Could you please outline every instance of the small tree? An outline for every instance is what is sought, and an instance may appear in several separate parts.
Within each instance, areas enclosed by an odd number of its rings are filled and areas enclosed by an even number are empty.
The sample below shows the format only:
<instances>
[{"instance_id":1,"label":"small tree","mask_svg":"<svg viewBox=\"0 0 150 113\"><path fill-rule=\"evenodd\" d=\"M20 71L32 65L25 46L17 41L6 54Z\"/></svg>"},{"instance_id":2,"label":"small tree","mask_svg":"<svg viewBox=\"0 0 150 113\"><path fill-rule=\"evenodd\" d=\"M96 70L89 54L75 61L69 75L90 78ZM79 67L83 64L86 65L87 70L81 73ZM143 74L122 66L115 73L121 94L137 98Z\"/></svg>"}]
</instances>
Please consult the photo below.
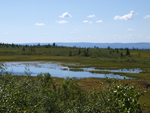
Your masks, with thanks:
<instances>
[{"instance_id":1,"label":"small tree","mask_svg":"<svg viewBox=\"0 0 150 113\"><path fill-rule=\"evenodd\" d=\"M12 48L16 47L15 46L14 42L13 44L12 42Z\"/></svg>"},{"instance_id":2,"label":"small tree","mask_svg":"<svg viewBox=\"0 0 150 113\"><path fill-rule=\"evenodd\" d=\"M121 57L123 57L123 53L121 52L120 56L121 54Z\"/></svg>"},{"instance_id":3,"label":"small tree","mask_svg":"<svg viewBox=\"0 0 150 113\"><path fill-rule=\"evenodd\" d=\"M72 56L72 51L70 49L69 56Z\"/></svg>"},{"instance_id":4,"label":"small tree","mask_svg":"<svg viewBox=\"0 0 150 113\"><path fill-rule=\"evenodd\" d=\"M40 44L39 42L37 46L40 46Z\"/></svg>"},{"instance_id":5,"label":"small tree","mask_svg":"<svg viewBox=\"0 0 150 113\"><path fill-rule=\"evenodd\" d=\"M127 47L126 50L126 55L130 55L129 49Z\"/></svg>"},{"instance_id":6,"label":"small tree","mask_svg":"<svg viewBox=\"0 0 150 113\"><path fill-rule=\"evenodd\" d=\"M87 51L89 51L89 48L87 48Z\"/></svg>"},{"instance_id":7,"label":"small tree","mask_svg":"<svg viewBox=\"0 0 150 113\"><path fill-rule=\"evenodd\" d=\"M53 46L55 46L55 42L54 41Z\"/></svg>"},{"instance_id":8,"label":"small tree","mask_svg":"<svg viewBox=\"0 0 150 113\"><path fill-rule=\"evenodd\" d=\"M80 55L81 51L79 47L78 55Z\"/></svg>"},{"instance_id":9,"label":"small tree","mask_svg":"<svg viewBox=\"0 0 150 113\"><path fill-rule=\"evenodd\" d=\"M116 49L116 53L119 53L118 49Z\"/></svg>"},{"instance_id":10,"label":"small tree","mask_svg":"<svg viewBox=\"0 0 150 113\"><path fill-rule=\"evenodd\" d=\"M88 51L84 50L84 56L87 57L89 56Z\"/></svg>"},{"instance_id":11,"label":"small tree","mask_svg":"<svg viewBox=\"0 0 150 113\"><path fill-rule=\"evenodd\" d=\"M23 47L22 51L25 51L25 48Z\"/></svg>"}]
</instances>

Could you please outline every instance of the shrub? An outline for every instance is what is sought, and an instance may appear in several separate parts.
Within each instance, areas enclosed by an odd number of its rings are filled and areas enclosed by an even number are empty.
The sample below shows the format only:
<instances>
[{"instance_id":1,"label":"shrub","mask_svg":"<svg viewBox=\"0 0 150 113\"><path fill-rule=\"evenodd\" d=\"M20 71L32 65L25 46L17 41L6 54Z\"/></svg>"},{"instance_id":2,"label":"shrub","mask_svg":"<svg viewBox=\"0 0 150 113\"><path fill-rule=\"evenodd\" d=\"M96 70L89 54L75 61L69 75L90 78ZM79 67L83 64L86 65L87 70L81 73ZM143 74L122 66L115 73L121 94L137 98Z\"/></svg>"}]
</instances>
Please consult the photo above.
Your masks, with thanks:
<instances>
[{"instance_id":1,"label":"shrub","mask_svg":"<svg viewBox=\"0 0 150 113\"><path fill-rule=\"evenodd\" d=\"M98 112L104 113L102 112L109 113L114 113L112 112L121 113L134 112L138 113L142 112L141 109L140 105L137 101L142 94L140 90L135 89L135 87L124 84L115 79L105 79L108 83L108 87L100 91L98 90L85 90L78 86L78 85L74 80L70 78L66 78L62 83L58 84L53 79L49 73L43 74L42 73L37 76L38 79L34 79L30 76L22 77L24 78L17 76L13 76L9 74L0 76L0 111L1 113L8 112L33 112L42 113L40 112L47 113L66 113L64 112L70 113L74 112L79 113L83 112L84 113L100 113Z\"/></svg>"},{"instance_id":2,"label":"shrub","mask_svg":"<svg viewBox=\"0 0 150 113\"><path fill-rule=\"evenodd\" d=\"M138 113L142 112L140 105L137 101L142 94L140 90L136 90L134 86L130 86L127 84L122 84L116 80L115 79L113 80L109 83L108 88L103 90L103 91L99 93L98 98L97 104L101 110L99 111L103 112L101 111L105 112L109 112L124 113L128 112L132 113L134 112Z\"/></svg>"}]
</instances>

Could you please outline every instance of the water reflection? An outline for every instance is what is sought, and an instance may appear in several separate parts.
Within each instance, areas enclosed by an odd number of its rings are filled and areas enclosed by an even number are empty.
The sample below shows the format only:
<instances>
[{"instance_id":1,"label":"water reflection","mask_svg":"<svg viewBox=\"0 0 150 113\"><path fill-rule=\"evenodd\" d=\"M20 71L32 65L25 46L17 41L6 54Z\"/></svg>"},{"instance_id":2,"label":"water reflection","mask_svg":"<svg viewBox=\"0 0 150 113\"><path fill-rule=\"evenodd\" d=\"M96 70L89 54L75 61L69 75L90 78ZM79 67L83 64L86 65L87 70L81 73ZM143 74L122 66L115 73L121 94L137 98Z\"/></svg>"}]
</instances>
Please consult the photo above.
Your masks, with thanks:
<instances>
[{"instance_id":1,"label":"water reflection","mask_svg":"<svg viewBox=\"0 0 150 113\"><path fill-rule=\"evenodd\" d=\"M99 69L89 68L82 68L85 70L81 72L77 72L69 71L69 69L70 68L61 66L61 63L47 62L5 62L4 64L6 68L5 72L6 71L12 73L14 75L25 75L25 73L28 73L32 75L30 76L35 76L40 73L49 73L54 77L59 77L64 78L69 77L74 78L72 77L79 78L87 78L92 77L101 78L105 78L106 76L110 78L114 78L123 79L123 76L111 74L100 74L90 73L87 71L92 70L97 70ZM107 71L116 72L120 72L120 70L116 71L118 70L106 70ZM138 72L138 69L135 69L134 72ZM128 72L128 71L124 69L123 71ZM129 77L126 78L129 79ZM104 71L105 71L105 70L101 70ZM122 73L122 70L121 71Z\"/></svg>"},{"instance_id":2,"label":"water reflection","mask_svg":"<svg viewBox=\"0 0 150 113\"><path fill-rule=\"evenodd\" d=\"M130 69L125 69L127 68L122 69L118 69L114 70L110 69L96 69L93 67L91 68L80 68L83 69L86 71L107 71L114 72L118 72L131 73L140 73L142 70L138 68Z\"/></svg>"}]
</instances>

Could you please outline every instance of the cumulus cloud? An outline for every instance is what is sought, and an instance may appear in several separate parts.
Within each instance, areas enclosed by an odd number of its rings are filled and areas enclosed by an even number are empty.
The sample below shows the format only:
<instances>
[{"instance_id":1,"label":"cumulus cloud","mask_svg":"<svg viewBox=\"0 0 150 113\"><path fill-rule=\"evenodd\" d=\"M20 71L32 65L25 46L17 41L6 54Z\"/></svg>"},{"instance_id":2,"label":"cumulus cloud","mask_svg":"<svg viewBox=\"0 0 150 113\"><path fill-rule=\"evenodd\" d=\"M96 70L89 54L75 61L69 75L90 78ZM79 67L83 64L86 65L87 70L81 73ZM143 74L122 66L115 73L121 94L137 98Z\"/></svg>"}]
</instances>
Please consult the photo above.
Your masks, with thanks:
<instances>
[{"instance_id":1,"label":"cumulus cloud","mask_svg":"<svg viewBox=\"0 0 150 113\"><path fill-rule=\"evenodd\" d=\"M86 16L89 18L97 17L94 15L88 15L90 16Z\"/></svg>"},{"instance_id":2,"label":"cumulus cloud","mask_svg":"<svg viewBox=\"0 0 150 113\"><path fill-rule=\"evenodd\" d=\"M73 17L68 13L67 12L63 13L63 14L59 16L60 18L69 17Z\"/></svg>"},{"instance_id":3,"label":"cumulus cloud","mask_svg":"<svg viewBox=\"0 0 150 113\"><path fill-rule=\"evenodd\" d=\"M146 16L143 17L145 18L150 18L150 15L146 15Z\"/></svg>"},{"instance_id":4,"label":"cumulus cloud","mask_svg":"<svg viewBox=\"0 0 150 113\"><path fill-rule=\"evenodd\" d=\"M83 23L88 23L90 21L84 20Z\"/></svg>"},{"instance_id":5,"label":"cumulus cloud","mask_svg":"<svg viewBox=\"0 0 150 113\"><path fill-rule=\"evenodd\" d=\"M133 15L134 11L131 11L130 13L123 16L116 16L115 15L114 20L120 19L118 20L128 20L133 18Z\"/></svg>"},{"instance_id":6,"label":"cumulus cloud","mask_svg":"<svg viewBox=\"0 0 150 113\"><path fill-rule=\"evenodd\" d=\"M98 20L98 21L95 22L97 23L102 23L102 20Z\"/></svg>"},{"instance_id":7,"label":"cumulus cloud","mask_svg":"<svg viewBox=\"0 0 150 113\"><path fill-rule=\"evenodd\" d=\"M130 28L126 30L131 31L134 30Z\"/></svg>"},{"instance_id":8,"label":"cumulus cloud","mask_svg":"<svg viewBox=\"0 0 150 113\"><path fill-rule=\"evenodd\" d=\"M55 21L60 24L64 24L68 22L69 21L62 20L60 21Z\"/></svg>"},{"instance_id":9,"label":"cumulus cloud","mask_svg":"<svg viewBox=\"0 0 150 113\"><path fill-rule=\"evenodd\" d=\"M83 23L88 23L92 24L94 22L85 20L84 19Z\"/></svg>"},{"instance_id":10,"label":"cumulus cloud","mask_svg":"<svg viewBox=\"0 0 150 113\"><path fill-rule=\"evenodd\" d=\"M45 24L43 23L35 23L36 26L45 26Z\"/></svg>"}]
</instances>

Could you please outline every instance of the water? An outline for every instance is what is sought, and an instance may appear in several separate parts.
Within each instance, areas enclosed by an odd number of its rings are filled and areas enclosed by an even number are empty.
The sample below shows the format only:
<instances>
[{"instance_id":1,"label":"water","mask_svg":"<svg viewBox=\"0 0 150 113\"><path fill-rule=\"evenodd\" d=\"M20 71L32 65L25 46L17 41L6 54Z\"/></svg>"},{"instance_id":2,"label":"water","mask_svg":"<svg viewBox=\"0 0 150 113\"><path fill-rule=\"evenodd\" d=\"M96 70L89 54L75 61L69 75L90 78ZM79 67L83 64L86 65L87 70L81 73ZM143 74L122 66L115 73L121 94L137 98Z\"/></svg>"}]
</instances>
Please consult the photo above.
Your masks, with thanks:
<instances>
[{"instance_id":1,"label":"water","mask_svg":"<svg viewBox=\"0 0 150 113\"><path fill-rule=\"evenodd\" d=\"M87 78L91 77L102 78L108 77L110 78L114 78L123 79L123 76L111 74L97 74L88 72L88 71L93 70L98 70L100 69L88 68L81 68L85 70L80 72L69 71L69 69L70 68L61 66L61 63L51 62L5 62L4 65L6 69L5 70L5 71L10 73L14 75L25 75L25 73L28 73L32 75L30 76L37 76L37 74L42 73L49 73L52 75L50 76L64 78L68 77L73 78L73 77L78 78ZM127 72L138 73L141 71L138 69L134 69L133 71L133 68L131 72L131 70L122 69L124 70L119 69L121 70L100 70L103 71L120 72ZM127 77L125 78L129 79L131 78ZM68 70L63 70L64 68Z\"/></svg>"},{"instance_id":2,"label":"water","mask_svg":"<svg viewBox=\"0 0 150 113\"><path fill-rule=\"evenodd\" d=\"M118 72L131 73L140 73L142 70L138 68L129 69L123 68L125 69L118 69L114 70L110 69L96 69L93 67L89 68L80 68L83 69L86 71L107 71L114 72Z\"/></svg>"}]
</instances>

